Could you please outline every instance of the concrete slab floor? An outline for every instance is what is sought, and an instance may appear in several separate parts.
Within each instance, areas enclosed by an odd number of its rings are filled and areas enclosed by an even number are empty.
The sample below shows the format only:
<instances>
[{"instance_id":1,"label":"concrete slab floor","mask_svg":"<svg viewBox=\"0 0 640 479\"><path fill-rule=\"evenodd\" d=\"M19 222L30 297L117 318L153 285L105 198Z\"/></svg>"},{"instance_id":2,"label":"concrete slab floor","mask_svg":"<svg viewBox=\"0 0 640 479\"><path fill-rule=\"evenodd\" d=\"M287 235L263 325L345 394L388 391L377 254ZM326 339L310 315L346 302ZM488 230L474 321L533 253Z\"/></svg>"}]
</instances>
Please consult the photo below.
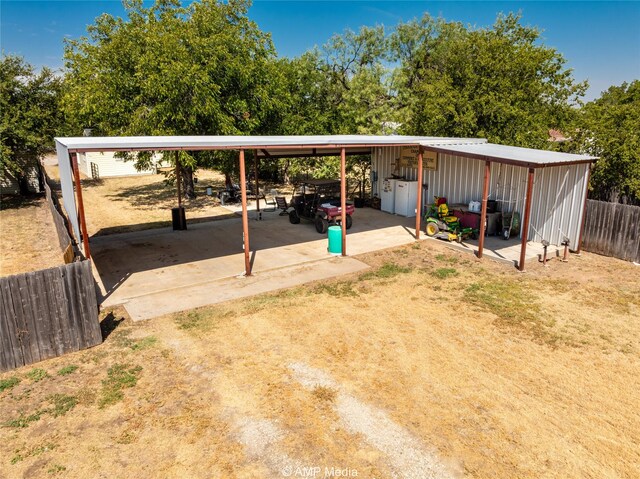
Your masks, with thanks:
<instances>
[{"instance_id":1,"label":"concrete slab floor","mask_svg":"<svg viewBox=\"0 0 640 479\"><path fill-rule=\"evenodd\" d=\"M312 223L304 221L298 225L290 224L288 218L276 212L263 212L261 221L251 220L249 227L251 254L254 278L243 278L244 264L241 218L235 218L189 225L187 231L174 231L167 228L131 233L95 237L91 239L93 258L104 307L122 303L134 319L142 319L278 289L364 269L367 266L353 258L337 258L327 253L327 235L318 235ZM365 208L355 211L353 226L347 235L347 252L350 256L414 242L415 218L404 218Z\"/></svg>"}]
</instances>

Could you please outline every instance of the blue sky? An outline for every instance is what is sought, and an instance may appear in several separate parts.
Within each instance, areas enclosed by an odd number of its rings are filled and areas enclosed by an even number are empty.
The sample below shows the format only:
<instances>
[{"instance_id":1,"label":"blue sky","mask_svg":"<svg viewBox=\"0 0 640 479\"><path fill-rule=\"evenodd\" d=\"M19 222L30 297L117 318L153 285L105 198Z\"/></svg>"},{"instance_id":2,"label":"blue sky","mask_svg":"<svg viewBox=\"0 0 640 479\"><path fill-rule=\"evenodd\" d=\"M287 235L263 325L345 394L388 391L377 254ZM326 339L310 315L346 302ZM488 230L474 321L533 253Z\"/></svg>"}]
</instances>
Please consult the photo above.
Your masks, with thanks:
<instances>
[{"instance_id":1,"label":"blue sky","mask_svg":"<svg viewBox=\"0 0 640 479\"><path fill-rule=\"evenodd\" d=\"M405 21L428 12L432 15L481 27L492 25L498 12L521 11L524 24L540 27L544 44L558 49L566 58L577 80L588 79L591 86L586 99L593 99L609 86L640 78L640 1L618 2L597 2L577 1L569 2L547 1L496 2L464 1L427 2L423 1L291 1L255 0L248 15L265 31L271 33L278 53L285 56L295 56L317 45L322 45L333 33L342 33L347 27L356 30L362 25L382 24L389 30L400 21ZM22 55L28 61L37 66L47 65L54 68L62 67L63 37L80 37L97 16L104 12L119 15L123 14L122 4L118 0L96 1L77 0L73 1L0 0L0 41L3 52Z\"/></svg>"}]
</instances>

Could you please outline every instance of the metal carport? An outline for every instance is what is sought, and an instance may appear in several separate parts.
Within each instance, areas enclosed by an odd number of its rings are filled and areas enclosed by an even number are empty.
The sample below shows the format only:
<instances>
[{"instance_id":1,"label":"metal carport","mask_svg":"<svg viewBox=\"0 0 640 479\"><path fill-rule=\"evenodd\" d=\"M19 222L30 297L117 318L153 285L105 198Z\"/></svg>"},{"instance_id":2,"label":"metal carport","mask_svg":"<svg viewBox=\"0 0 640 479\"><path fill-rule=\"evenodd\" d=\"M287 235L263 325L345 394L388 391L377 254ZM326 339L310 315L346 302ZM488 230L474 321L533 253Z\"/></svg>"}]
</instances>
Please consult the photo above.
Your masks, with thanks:
<instances>
[{"instance_id":1,"label":"metal carport","mask_svg":"<svg viewBox=\"0 0 640 479\"><path fill-rule=\"evenodd\" d=\"M373 153L374 149L397 147L418 147L416 174L418 178L423 178L423 151L447 152L486 161L481 225L486 217L487 192L491 162L515 164L529 168L529 185L533 184L533 169L559 164L593 163L594 157L488 144L485 139L448 138L404 136L326 135L322 136L151 136L129 137L82 137L56 138L56 143L64 205L76 237L82 241L85 256L90 257L89 239L87 234L80 179L77 163L76 153L98 151L166 151L237 150L241 178L245 177L245 150L254 150L257 156L267 158L341 155L341 194L343 216L345 211L346 191L346 179L345 164L347 155ZM246 184L241 181L243 231L244 236L245 274L250 276L251 272ZM531 192L528 193L524 222L528 229L528 215L531 209ZM416 240L420 237L421 215L416 214ZM342 228L342 254L346 256L346 229ZM423 190L419 187L416 210L421 211ZM524 270L524 252L527 234L525 236L519 269ZM482 257L482 245L478 254Z\"/></svg>"}]
</instances>

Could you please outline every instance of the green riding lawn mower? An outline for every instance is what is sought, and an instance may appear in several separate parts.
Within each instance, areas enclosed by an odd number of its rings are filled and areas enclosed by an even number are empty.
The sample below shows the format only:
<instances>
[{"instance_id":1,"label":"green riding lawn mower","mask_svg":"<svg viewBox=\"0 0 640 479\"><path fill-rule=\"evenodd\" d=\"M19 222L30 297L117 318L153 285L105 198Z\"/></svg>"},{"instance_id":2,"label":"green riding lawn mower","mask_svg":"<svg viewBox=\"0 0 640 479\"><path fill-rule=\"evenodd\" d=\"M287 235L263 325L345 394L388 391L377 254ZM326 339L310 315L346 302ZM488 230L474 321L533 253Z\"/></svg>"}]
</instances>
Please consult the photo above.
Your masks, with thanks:
<instances>
[{"instance_id":1,"label":"green riding lawn mower","mask_svg":"<svg viewBox=\"0 0 640 479\"><path fill-rule=\"evenodd\" d=\"M464 239L469 238L474 239L478 239L479 230L469 227L462 227L460 220L457 216L449 215L449 209L446 202L446 198L436 196L433 203L425 214L425 233L430 237L444 239L448 241L455 241L459 243Z\"/></svg>"}]
</instances>

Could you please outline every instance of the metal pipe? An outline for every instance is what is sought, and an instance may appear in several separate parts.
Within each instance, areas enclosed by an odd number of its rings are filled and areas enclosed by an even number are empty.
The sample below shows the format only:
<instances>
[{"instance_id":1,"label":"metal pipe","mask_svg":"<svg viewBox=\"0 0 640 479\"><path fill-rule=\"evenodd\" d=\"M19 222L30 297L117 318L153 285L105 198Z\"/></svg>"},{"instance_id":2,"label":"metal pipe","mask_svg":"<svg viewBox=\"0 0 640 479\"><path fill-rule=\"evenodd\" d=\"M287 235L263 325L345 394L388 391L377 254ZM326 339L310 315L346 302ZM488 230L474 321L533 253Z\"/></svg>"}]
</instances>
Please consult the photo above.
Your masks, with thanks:
<instances>
[{"instance_id":1,"label":"metal pipe","mask_svg":"<svg viewBox=\"0 0 640 479\"><path fill-rule=\"evenodd\" d=\"M585 195L583 207L581 224L579 238L576 251L575 250L576 254L580 254L582 245L583 236L586 220L586 211L588 195L588 188L590 180L592 165L589 165L589 169L588 169L586 186L585 191Z\"/></svg>"},{"instance_id":2,"label":"metal pipe","mask_svg":"<svg viewBox=\"0 0 640 479\"><path fill-rule=\"evenodd\" d=\"M342 237L342 256L346 256L346 149L341 147L341 215Z\"/></svg>"},{"instance_id":3,"label":"metal pipe","mask_svg":"<svg viewBox=\"0 0 640 479\"><path fill-rule=\"evenodd\" d=\"M570 241L568 238L562 243L564 246L563 258L562 261L564 262L568 262L568 257Z\"/></svg>"},{"instance_id":4,"label":"metal pipe","mask_svg":"<svg viewBox=\"0 0 640 479\"><path fill-rule=\"evenodd\" d=\"M550 243L545 240L544 239L542 243L543 245L543 256L542 260L543 266L547 266L547 252L549 244Z\"/></svg>"},{"instance_id":5,"label":"metal pipe","mask_svg":"<svg viewBox=\"0 0 640 479\"><path fill-rule=\"evenodd\" d=\"M248 223L247 200L246 178L245 167L245 157L244 150L239 150L239 162L240 176L241 192L242 214L243 238L243 243L245 262L245 276L251 276L250 250L249 233Z\"/></svg>"},{"instance_id":6,"label":"metal pipe","mask_svg":"<svg viewBox=\"0 0 640 479\"><path fill-rule=\"evenodd\" d=\"M519 271L524 271L525 264L526 248L528 233L530 219L532 200L533 185L535 170L534 168L529 168L528 174L527 191L526 196L524 217L522 225L521 252L518 267Z\"/></svg>"},{"instance_id":7,"label":"metal pipe","mask_svg":"<svg viewBox=\"0 0 640 479\"><path fill-rule=\"evenodd\" d=\"M258 181L258 159L257 150L254 150L254 167L255 185L256 207L258 214L258 219L262 219L260 208L259 184Z\"/></svg>"},{"instance_id":8,"label":"metal pipe","mask_svg":"<svg viewBox=\"0 0 640 479\"><path fill-rule=\"evenodd\" d=\"M490 175L491 162L486 160L485 165L483 191L481 211L480 226L478 248L477 258L482 258L483 254L484 243L484 239L486 231L486 220Z\"/></svg>"},{"instance_id":9,"label":"metal pipe","mask_svg":"<svg viewBox=\"0 0 640 479\"><path fill-rule=\"evenodd\" d=\"M78 214L80 218L81 232L84 249L85 258L90 259L91 255L89 243L89 239L87 231L83 200L82 189L77 160L77 153L73 153L69 155L73 171L75 184L76 184L76 190L78 206Z\"/></svg>"},{"instance_id":10,"label":"metal pipe","mask_svg":"<svg viewBox=\"0 0 640 479\"><path fill-rule=\"evenodd\" d=\"M178 208L181 208L181 204L182 200L181 195L181 179L180 168L179 155L179 151L176 151L175 158L176 174L177 192L178 204Z\"/></svg>"},{"instance_id":11,"label":"metal pipe","mask_svg":"<svg viewBox=\"0 0 640 479\"><path fill-rule=\"evenodd\" d=\"M421 214L422 194L423 172L423 151L422 147L419 147L418 154L417 176L418 182L416 213L415 235L415 239L418 240L420 239L421 220Z\"/></svg>"}]
</instances>

